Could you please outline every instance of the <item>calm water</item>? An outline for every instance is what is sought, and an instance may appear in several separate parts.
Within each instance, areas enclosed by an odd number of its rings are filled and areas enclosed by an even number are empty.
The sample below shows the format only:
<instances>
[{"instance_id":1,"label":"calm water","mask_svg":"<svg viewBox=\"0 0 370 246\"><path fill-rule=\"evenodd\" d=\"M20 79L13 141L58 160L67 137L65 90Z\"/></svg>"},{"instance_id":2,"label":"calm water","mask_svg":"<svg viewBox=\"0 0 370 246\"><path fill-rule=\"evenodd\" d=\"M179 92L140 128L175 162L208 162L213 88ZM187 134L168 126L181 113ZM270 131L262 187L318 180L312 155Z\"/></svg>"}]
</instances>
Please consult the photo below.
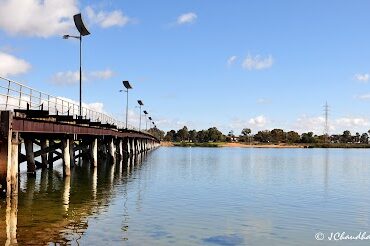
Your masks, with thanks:
<instances>
[{"instance_id":1,"label":"calm water","mask_svg":"<svg viewBox=\"0 0 370 246\"><path fill-rule=\"evenodd\" d=\"M84 245L357 245L368 245L370 241L316 241L315 233L345 232L352 235L365 231L370 233L370 151L357 149L253 149L231 148L167 148L163 147L135 160L114 165L101 163L97 169L90 168L88 164L74 167L71 178L63 179L60 167L37 173L36 178L27 178L26 173L21 175L20 191L17 199L1 201L0 242L23 245L61 244Z\"/></svg>"}]
</instances>

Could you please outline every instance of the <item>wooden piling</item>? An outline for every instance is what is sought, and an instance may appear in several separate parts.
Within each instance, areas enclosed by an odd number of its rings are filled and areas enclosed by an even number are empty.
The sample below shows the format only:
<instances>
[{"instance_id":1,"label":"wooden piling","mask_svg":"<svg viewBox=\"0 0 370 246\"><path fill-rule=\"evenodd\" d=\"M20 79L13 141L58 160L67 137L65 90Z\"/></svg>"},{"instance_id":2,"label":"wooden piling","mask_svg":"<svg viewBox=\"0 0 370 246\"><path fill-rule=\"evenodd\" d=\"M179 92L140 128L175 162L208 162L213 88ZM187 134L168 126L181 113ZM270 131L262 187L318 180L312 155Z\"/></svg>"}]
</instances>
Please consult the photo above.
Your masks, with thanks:
<instances>
[{"instance_id":1,"label":"wooden piling","mask_svg":"<svg viewBox=\"0 0 370 246\"><path fill-rule=\"evenodd\" d=\"M45 167L46 169L48 164L47 153L44 153L42 154L41 155L41 166L44 170ZM41 150L47 149L45 148L49 147L47 145L47 141L46 139L42 139L40 140Z\"/></svg>"},{"instance_id":2,"label":"wooden piling","mask_svg":"<svg viewBox=\"0 0 370 246\"><path fill-rule=\"evenodd\" d=\"M95 167L97 167L97 161L98 155L97 157L98 147L98 139L96 138L95 137L92 141L91 145L90 146L91 165Z\"/></svg>"},{"instance_id":3,"label":"wooden piling","mask_svg":"<svg viewBox=\"0 0 370 246\"><path fill-rule=\"evenodd\" d=\"M53 159L54 155L53 151L50 151L48 154L48 162L49 168L51 168L52 170L53 166ZM53 146L55 143L53 140L49 139L49 146Z\"/></svg>"},{"instance_id":4,"label":"wooden piling","mask_svg":"<svg viewBox=\"0 0 370 246\"><path fill-rule=\"evenodd\" d=\"M69 141L70 143L69 138L66 138L62 139L62 147L63 165L63 172L64 176L70 176L70 149L69 151L70 146Z\"/></svg>"},{"instance_id":5,"label":"wooden piling","mask_svg":"<svg viewBox=\"0 0 370 246\"><path fill-rule=\"evenodd\" d=\"M32 140L28 137L24 139L25 143L26 156L27 164L27 172L30 173L35 173L35 161L34 157L33 144Z\"/></svg>"},{"instance_id":6,"label":"wooden piling","mask_svg":"<svg viewBox=\"0 0 370 246\"><path fill-rule=\"evenodd\" d=\"M108 148L109 154L112 164L115 164L116 159L115 152L116 152L115 148L114 139L112 138L109 140L109 144Z\"/></svg>"},{"instance_id":7,"label":"wooden piling","mask_svg":"<svg viewBox=\"0 0 370 246\"><path fill-rule=\"evenodd\" d=\"M74 142L74 138L72 135L69 139L69 149L70 159L70 163L71 167L75 166L75 157L74 144L75 146Z\"/></svg>"},{"instance_id":8,"label":"wooden piling","mask_svg":"<svg viewBox=\"0 0 370 246\"><path fill-rule=\"evenodd\" d=\"M10 176L10 180L7 180L8 186L7 191L7 195L14 195L18 193L18 173L19 167L18 158L19 138L18 133L14 132L13 134L12 132L11 147L11 159L9 164L10 166L10 175L8 175L8 177Z\"/></svg>"}]
</instances>

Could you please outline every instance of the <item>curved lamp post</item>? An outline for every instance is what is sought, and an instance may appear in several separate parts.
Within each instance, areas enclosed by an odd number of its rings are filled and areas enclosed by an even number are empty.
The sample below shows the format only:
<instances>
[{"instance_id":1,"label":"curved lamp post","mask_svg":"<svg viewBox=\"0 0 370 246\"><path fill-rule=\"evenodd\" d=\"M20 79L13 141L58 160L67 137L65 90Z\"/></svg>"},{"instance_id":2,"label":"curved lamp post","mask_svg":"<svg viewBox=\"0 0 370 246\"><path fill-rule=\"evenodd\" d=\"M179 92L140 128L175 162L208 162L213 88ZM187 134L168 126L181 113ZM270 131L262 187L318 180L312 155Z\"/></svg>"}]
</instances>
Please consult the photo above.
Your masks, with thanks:
<instances>
[{"instance_id":1,"label":"curved lamp post","mask_svg":"<svg viewBox=\"0 0 370 246\"><path fill-rule=\"evenodd\" d=\"M132 89L132 87L130 83L128 82L130 81L122 81L123 84L126 89L127 90L120 90L120 92L124 92L122 91L126 92L126 96L127 94L126 99L126 129L128 129L128 93L129 89Z\"/></svg>"},{"instance_id":2,"label":"curved lamp post","mask_svg":"<svg viewBox=\"0 0 370 246\"><path fill-rule=\"evenodd\" d=\"M146 132L147 130L147 115L148 113L145 109L143 112L145 116L145 120Z\"/></svg>"},{"instance_id":3,"label":"curved lamp post","mask_svg":"<svg viewBox=\"0 0 370 246\"><path fill-rule=\"evenodd\" d=\"M140 115L139 128L139 132L141 129L141 107L145 104L143 104L142 100L138 100L137 102L138 102L140 110Z\"/></svg>"},{"instance_id":4,"label":"curved lamp post","mask_svg":"<svg viewBox=\"0 0 370 246\"><path fill-rule=\"evenodd\" d=\"M64 34L63 39L74 38L79 39L80 43L80 51L79 55L80 59L80 63L79 80L80 80L79 87L80 85L79 92L79 118L82 118L82 36L86 36L90 34L83 22L82 19L81 13L80 13L73 16L75 25L80 35L78 36L69 35L65 35Z\"/></svg>"}]
</instances>

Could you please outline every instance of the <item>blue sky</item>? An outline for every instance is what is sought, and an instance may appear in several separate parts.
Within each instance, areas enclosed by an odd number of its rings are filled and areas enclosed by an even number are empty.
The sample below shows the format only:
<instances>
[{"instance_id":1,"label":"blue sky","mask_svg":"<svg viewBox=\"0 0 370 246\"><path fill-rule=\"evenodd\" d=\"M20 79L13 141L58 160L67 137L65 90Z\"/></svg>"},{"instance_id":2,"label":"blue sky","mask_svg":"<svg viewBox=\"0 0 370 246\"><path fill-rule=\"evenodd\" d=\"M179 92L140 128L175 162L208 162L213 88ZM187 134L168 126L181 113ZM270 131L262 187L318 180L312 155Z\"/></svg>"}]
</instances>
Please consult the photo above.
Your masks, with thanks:
<instances>
[{"instance_id":1,"label":"blue sky","mask_svg":"<svg viewBox=\"0 0 370 246\"><path fill-rule=\"evenodd\" d=\"M123 119L125 102L123 94L118 93L122 80L130 80L134 87L130 95L130 115L132 124L137 124L138 110L133 107L140 98L160 129L167 130L187 125L191 128L200 129L216 126L226 133L231 129L238 134L243 127L251 127L253 132L262 129L282 128L287 130L324 132L323 106L327 100L330 107L330 133L340 132L346 129L365 132L370 128L370 33L368 29L370 1L212 1L208 0L178 1L67 1L0 0L0 75L22 82L51 94L78 100L78 40L64 40L60 37L65 33L76 34L71 17L80 10L92 34L83 40L83 67L85 74L83 101L87 103L101 103L98 108Z\"/></svg>"}]
</instances>

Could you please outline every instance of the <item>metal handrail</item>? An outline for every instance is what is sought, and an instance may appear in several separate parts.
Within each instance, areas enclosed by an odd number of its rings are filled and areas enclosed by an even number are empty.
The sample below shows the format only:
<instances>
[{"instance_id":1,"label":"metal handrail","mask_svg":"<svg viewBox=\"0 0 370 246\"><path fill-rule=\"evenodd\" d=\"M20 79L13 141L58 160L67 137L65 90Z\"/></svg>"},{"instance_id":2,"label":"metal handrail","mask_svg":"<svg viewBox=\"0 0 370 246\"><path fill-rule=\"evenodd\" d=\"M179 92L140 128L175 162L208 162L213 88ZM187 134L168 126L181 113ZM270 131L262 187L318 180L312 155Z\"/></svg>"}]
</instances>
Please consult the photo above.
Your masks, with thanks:
<instances>
[{"instance_id":1,"label":"metal handrail","mask_svg":"<svg viewBox=\"0 0 370 246\"><path fill-rule=\"evenodd\" d=\"M71 115L77 118L79 110L79 105L75 103L71 99L58 97L39 91L20 83L0 76L0 110L25 109L29 106L29 108L40 109L48 110L50 114L67 115ZM123 129L127 126L124 122L120 121L109 115L92 109L88 107L82 107L82 115L87 119L94 121L116 125L119 128ZM138 129L129 124L127 129L134 130L138 130Z\"/></svg>"}]
</instances>

